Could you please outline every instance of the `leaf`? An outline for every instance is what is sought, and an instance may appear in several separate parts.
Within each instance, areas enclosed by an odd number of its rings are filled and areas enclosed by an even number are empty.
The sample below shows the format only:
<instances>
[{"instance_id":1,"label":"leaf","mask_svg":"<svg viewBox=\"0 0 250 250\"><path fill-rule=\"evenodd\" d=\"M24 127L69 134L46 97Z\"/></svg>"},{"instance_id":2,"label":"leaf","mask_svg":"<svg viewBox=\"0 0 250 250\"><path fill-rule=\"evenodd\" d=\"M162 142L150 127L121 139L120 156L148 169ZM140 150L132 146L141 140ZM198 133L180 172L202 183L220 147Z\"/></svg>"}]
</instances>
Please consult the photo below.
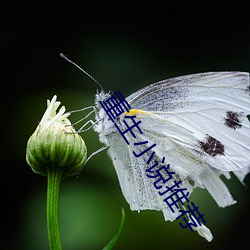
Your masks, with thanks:
<instances>
[{"instance_id":1,"label":"leaf","mask_svg":"<svg viewBox=\"0 0 250 250\"><path fill-rule=\"evenodd\" d=\"M122 215L121 219L120 224L115 234L108 244L102 249L104 250L111 250L115 244L119 237L123 227L125 219L125 212L123 208L122 209Z\"/></svg>"}]
</instances>

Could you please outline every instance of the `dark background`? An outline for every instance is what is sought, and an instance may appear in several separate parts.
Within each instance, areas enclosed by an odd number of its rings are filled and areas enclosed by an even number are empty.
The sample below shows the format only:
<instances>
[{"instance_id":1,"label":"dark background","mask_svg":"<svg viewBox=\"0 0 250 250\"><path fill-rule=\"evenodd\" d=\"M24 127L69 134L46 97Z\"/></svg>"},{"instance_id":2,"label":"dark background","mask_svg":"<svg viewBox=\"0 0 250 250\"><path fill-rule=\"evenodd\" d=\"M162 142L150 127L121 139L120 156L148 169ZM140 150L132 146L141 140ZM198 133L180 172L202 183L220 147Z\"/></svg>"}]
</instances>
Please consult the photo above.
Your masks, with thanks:
<instances>
[{"instance_id":1,"label":"dark background","mask_svg":"<svg viewBox=\"0 0 250 250\"><path fill-rule=\"evenodd\" d=\"M51 99L55 93L68 111L92 105L97 85L89 78L59 57L59 53L63 52L68 55L102 84L105 90L119 90L125 96L150 83L171 77L198 72L228 70L250 71L249 16L248 7L236 2L229 3L219 6L216 1L188 4L164 2L106 1L99 2L95 1L78 3L73 1L64 2L56 1L34 3L19 1L1 5L1 83L2 89L1 108L2 156L2 218L1 243L4 249L48 249L45 208L46 204L46 178L33 173L25 161L26 142L35 129L46 107L46 99ZM60 225L63 249L101 249L112 237L120 221L121 207L125 208L126 216L125 225L120 238L114 249L213 249L229 248L234 245L241 249L248 249L247 242L249 235L249 189L240 184L235 177L225 181L238 202L234 206L222 209L218 207L206 191L202 190L195 191L191 198L201 209L214 236L214 240L210 244L193 232L181 229L177 222L165 222L161 212L153 211L132 212L122 196L114 168L104 151L89 161L79 178L71 177L62 181L60 196ZM89 154L101 146L96 135L91 131L82 135L87 145ZM245 180L246 186L250 186L249 176ZM70 120L75 121L80 118L75 115Z\"/></svg>"}]
</instances>

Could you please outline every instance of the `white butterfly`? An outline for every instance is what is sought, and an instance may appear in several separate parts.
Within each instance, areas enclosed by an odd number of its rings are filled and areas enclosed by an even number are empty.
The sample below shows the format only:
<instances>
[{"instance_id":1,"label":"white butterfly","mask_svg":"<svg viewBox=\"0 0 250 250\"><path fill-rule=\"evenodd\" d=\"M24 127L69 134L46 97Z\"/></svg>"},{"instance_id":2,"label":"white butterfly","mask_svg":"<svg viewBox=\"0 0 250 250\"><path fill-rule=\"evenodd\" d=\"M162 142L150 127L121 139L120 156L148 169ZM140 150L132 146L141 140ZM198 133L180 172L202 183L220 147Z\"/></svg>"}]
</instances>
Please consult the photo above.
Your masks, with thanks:
<instances>
[{"instance_id":1,"label":"white butterfly","mask_svg":"<svg viewBox=\"0 0 250 250\"><path fill-rule=\"evenodd\" d=\"M115 168L123 194L132 210L161 210L166 220L172 221L181 214L172 212L164 201L165 195L159 195L159 191L154 186L155 179L147 177L146 172L147 165L146 163L150 156L150 151L139 157L135 157L134 152L143 152L146 148L155 143L157 144L153 149L155 153L154 158L161 162L165 156L165 163L170 165L170 169L175 172L175 180L182 180L181 188L187 188L190 194L195 187L206 188L220 207L224 207L236 203L228 189L221 179L220 174L230 178L230 172L234 173L241 182L250 170L250 123L247 117L250 113L250 95L249 74L240 72L211 72L177 77L152 84L134 93L126 98L132 110L126 115L136 115L136 119L141 121L139 126L143 134L140 133L138 129L134 129L135 138L129 133L124 134L131 145L128 145L114 124L100 105L99 101L104 101L112 95L103 91L97 92L95 101L96 111L96 122L93 128L99 135L100 141L106 146ZM125 128L123 122L125 113L120 116L117 122L122 132ZM147 145L143 144L134 146L133 143L147 141Z\"/></svg>"},{"instance_id":2,"label":"white butterfly","mask_svg":"<svg viewBox=\"0 0 250 250\"><path fill-rule=\"evenodd\" d=\"M186 189L189 194L197 187L206 188L218 205L223 208L236 202L219 176L223 175L229 178L231 172L243 183L244 178L250 171L250 89L249 74L242 72L209 72L178 77L161 81L150 85L134 93L126 98L127 103L131 106L130 112L124 112L115 122L111 121L108 115L100 103L105 101L111 97L110 93L105 93L103 89L95 95L95 107L88 107L81 110L94 109L80 121L85 120L95 111L95 122L90 120L82 126L79 132L89 129L82 129L91 122L93 128L99 135L99 140L105 146L90 155L86 162L95 154L107 147L115 168L123 194L130 206L131 210L161 210L166 220L172 221L179 216L180 212L172 212L169 205L165 201L168 192L168 188L180 181L180 188ZM169 174L160 172L161 165L154 168L157 175L150 176L147 172L149 159L153 158L159 163L169 164L169 171L174 173L175 177L167 182L168 186L162 190L163 185ZM140 122L140 128L133 129L133 134L129 132L125 134L125 140L122 135L131 124L126 127L124 123L125 117L135 115ZM209 229L202 224L194 229L209 241L213 238ZM73 64L100 85L95 79L61 53L61 57ZM154 154L152 158L152 152L145 150L155 144L157 145L153 148ZM140 152L144 152L140 157L136 157ZM154 177L159 177L156 181Z\"/></svg>"}]
</instances>

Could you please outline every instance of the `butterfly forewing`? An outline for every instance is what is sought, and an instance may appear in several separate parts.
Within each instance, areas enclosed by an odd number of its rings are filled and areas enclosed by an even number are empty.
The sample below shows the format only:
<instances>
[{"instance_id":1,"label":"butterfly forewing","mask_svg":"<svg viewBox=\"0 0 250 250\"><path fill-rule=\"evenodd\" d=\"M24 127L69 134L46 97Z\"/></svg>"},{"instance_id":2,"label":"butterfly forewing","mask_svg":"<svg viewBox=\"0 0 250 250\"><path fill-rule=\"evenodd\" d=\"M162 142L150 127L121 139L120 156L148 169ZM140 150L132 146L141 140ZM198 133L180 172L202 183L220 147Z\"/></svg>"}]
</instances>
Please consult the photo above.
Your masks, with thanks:
<instances>
[{"instance_id":1,"label":"butterfly forewing","mask_svg":"<svg viewBox=\"0 0 250 250\"><path fill-rule=\"evenodd\" d=\"M166 119L166 127L170 128L169 135L171 139L173 133L175 142L211 166L224 171L232 171L241 169L249 166L250 144L250 124L246 116L250 113L249 78L248 73L234 72L220 72L216 73L209 73L197 74L174 78L156 83L148 86L131 95L127 99L133 109L140 109L149 111L158 116ZM176 126L190 132L192 140L185 143L184 139L178 130L174 131ZM158 119L151 119L152 128L157 127ZM167 126L171 122L173 126Z\"/></svg>"}]
</instances>

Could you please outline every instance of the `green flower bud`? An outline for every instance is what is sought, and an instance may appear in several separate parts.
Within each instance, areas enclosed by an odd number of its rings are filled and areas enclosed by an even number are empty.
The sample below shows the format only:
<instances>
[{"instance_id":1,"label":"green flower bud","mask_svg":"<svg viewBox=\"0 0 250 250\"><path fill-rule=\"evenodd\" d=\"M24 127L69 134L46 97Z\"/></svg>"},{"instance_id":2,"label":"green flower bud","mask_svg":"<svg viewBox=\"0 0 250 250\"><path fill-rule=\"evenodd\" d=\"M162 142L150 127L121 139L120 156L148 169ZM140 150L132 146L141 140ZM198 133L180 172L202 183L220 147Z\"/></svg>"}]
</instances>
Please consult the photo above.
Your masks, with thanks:
<instances>
[{"instance_id":1,"label":"green flower bud","mask_svg":"<svg viewBox=\"0 0 250 250\"><path fill-rule=\"evenodd\" d=\"M77 134L70 122L67 118L71 113L65 113L66 109L63 105L57 113L56 112L61 102L56 101L57 96L54 96L51 101L47 100L47 109L44 114L41 121L34 132L29 139L27 145L26 158L27 162L35 173L47 176L50 168L54 168L56 170L62 171L62 177L65 177L77 174L86 160L87 156L87 151L85 143L79 134Z\"/></svg>"}]
</instances>

